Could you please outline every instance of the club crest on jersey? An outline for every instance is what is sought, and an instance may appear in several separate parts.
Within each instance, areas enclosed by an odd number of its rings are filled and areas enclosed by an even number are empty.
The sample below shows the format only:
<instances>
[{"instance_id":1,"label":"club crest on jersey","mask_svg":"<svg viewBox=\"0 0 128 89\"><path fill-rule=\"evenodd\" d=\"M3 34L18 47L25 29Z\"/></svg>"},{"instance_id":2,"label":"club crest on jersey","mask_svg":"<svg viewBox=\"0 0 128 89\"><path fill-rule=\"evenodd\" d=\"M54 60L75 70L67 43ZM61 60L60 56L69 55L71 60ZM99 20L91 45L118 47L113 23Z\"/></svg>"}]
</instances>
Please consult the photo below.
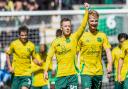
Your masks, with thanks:
<instances>
[{"instance_id":1,"label":"club crest on jersey","mask_svg":"<svg viewBox=\"0 0 128 89\"><path fill-rule=\"evenodd\" d=\"M66 41L68 43L70 43L71 39L70 41L70 38L67 38Z\"/></svg>"},{"instance_id":2,"label":"club crest on jersey","mask_svg":"<svg viewBox=\"0 0 128 89\"><path fill-rule=\"evenodd\" d=\"M86 38L86 42L89 42L91 40L87 39Z\"/></svg>"},{"instance_id":3,"label":"club crest on jersey","mask_svg":"<svg viewBox=\"0 0 128 89\"><path fill-rule=\"evenodd\" d=\"M102 42L102 40L99 36L97 39L98 42Z\"/></svg>"}]
</instances>

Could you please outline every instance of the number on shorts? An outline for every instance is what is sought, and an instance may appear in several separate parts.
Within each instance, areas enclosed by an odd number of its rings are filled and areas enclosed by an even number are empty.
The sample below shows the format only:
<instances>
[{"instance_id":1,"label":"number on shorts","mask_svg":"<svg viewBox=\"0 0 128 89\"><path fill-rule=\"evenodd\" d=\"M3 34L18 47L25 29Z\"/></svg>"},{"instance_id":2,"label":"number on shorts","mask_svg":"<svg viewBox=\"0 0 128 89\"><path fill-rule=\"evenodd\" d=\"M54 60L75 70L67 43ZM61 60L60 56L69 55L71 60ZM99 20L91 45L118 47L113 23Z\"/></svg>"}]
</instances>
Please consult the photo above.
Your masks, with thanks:
<instances>
[{"instance_id":1,"label":"number on shorts","mask_svg":"<svg viewBox=\"0 0 128 89\"><path fill-rule=\"evenodd\" d=\"M70 89L77 89L77 86L74 85L70 85Z\"/></svg>"},{"instance_id":2,"label":"number on shorts","mask_svg":"<svg viewBox=\"0 0 128 89\"><path fill-rule=\"evenodd\" d=\"M28 84L31 85L31 81L32 80L28 79Z\"/></svg>"}]
</instances>

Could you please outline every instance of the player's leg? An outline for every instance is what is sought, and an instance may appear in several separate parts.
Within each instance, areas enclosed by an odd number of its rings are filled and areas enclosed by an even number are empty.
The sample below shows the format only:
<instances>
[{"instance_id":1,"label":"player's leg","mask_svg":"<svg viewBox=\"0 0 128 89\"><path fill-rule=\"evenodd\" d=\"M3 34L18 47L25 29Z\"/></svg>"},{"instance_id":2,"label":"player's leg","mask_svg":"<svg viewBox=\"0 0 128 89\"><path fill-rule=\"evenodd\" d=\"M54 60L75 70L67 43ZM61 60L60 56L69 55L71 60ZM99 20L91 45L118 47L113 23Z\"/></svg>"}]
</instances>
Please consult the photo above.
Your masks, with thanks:
<instances>
[{"instance_id":1,"label":"player's leg","mask_svg":"<svg viewBox=\"0 0 128 89\"><path fill-rule=\"evenodd\" d=\"M78 75L69 75L71 76L67 76L67 89L78 89Z\"/></svg>"},{"instance_id":2,"label":"player's leg","mask_svg":"<svg viewBox=\"0 0 128 89\"><path fill-rule=\"evenodd\" d=\"M81 81L82 89L91 89L92 84L91 80L92 81L91 77L92 78L90 75L81 75Z\"/></svg>"},{"instance_id":3,"label":"player's leg","mask_svg":"<svg viewBox=\"0 0 128 89\"><path fill-rule=\"evenodd\" d=\"M48 86L46 84L45 86L35 87L37 86L32 86L32 88L30 89L48 89Z\"/></svg>"},{"instance_id":4,"label":"player's leg","mask_svg":"<svg viewBox=\"0 0 128 89\"><path fill-rule=\"evenodd\" d=\"M32 86L32 88L30 89L41 89L43 88L39 87Z\"/></svg>"},{"instance_id":5,"label":"player's leg","mask_svg":"<svg viewBox=\"0 0 128 89\"><path fill-rule=\"evenodd\" d=\"M19 77L14 76L12 80L11 89L19 89L20 80Z\"/></svg>"},{"instance_id":6,"label":"player's leg","mask_svg":"<svg viewBox=\"0 0 128 89\"><path fill-rule=\"evenodd\" d=\"M92 88L90 89L101 89L102 83L102 75L96 75L98 76L93 76L92 79Z\"/></svg>"},{"instance_id":7,"label":"player's leg","mask_svg":"<svg viewBox=\"0 0 128 89\"><path fill-rule=\"evenodd\" d=\"M124 84L123 89L128 89L128 79L127 77L124 81Z\"/></svg>"},{"instance_id":8,"label":"player's leg","mask_svg":"<svg viewBox=\"0 0 128 89\"><path fill-rule=\"evenodd\" d=\"M65 88L66 89L67 81L67 77L66 76L64 77L57 77L56 81L55 82L55 89L64 89Z\"/></svg>"},{"instance_id":9,"label":"player's leg","mask_svg":"<svg viewBox=\"0 0 128 89\"><path fill-rule=\"evenodd\" d=\"M30 89L32 83L31 78L30 76L21 76L20 79L21 80L20 83L20 88L23 89Z\"/></svg>"},{"instance_id":10,"label":"player's leg","mask_svg":"<svg viewBox=\"0 0 128 89\"><path fill-rule=\"evenodd\" d=\"M114 89L123 89L123 83L125 82L118 83L120 82L116 81L114 82L114 86L115 84Z\"/></svg>"},{"instance_id":11,"label":"player's leg","mask_svg":"<svg viewBox=\"0 0 128 89\"><path fill-rule=\"evenodd\" d=\"M48 89L48 86L46 84L44 87L43 85L41 89Z\"/></svg>"}]
</instances>

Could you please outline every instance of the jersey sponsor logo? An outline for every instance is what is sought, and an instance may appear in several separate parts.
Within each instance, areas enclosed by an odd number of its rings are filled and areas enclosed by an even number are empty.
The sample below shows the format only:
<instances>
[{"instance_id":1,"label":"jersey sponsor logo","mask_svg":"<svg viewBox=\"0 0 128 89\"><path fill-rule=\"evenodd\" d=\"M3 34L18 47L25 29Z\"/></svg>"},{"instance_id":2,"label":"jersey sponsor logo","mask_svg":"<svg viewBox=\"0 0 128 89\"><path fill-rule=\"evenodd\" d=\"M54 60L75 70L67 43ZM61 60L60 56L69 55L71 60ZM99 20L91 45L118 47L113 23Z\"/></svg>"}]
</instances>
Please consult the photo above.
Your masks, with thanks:
<instances>
[{"instance_id":1,"label":"jersey sponsor logo","mask_svg":"<svg viewBox=\"0 0 128 89\"><path fill-rule=\"evenodd\" d=\"M31 49L29 48L27 48L27 52L31 52Z\"/></svg>"},{"instance_id":2,"label":"jersey sponsor logo","mask_svg":"<svg viewBox=\"0 0 128 89\"><path fill-rule=\"evenodd\" d=\"M65 54L69 52L70 51L71 51L70 47L68 50L65 46L66 45L61 45L59 44L56 46L60 47L60 51L57 51L58 55Z\"/></svg>"},{"instance_id":3,"label":"jersey sponsor logo","mask_svg":"<svg viewBox=\"0 0 128 89\"><path fill-rule=\"evenodd\" d=\"M72 50L70 49L66 50L62 50L61 52L57 52L58 54L59 55L68 53L68 52Z\"/></svg>"},{"instance_id":4,"label":"jersey sponsor logo","mask_svg":"<svg viewBox=\"0 0 128 89\"><path fill-rule=\"evenodd\" d=\"M94 56L98 57L100 54L100 50L97 50L95 46L91 46L91 47L85 50L86 54L89 56Z\"/></svg>"}]
</instances>

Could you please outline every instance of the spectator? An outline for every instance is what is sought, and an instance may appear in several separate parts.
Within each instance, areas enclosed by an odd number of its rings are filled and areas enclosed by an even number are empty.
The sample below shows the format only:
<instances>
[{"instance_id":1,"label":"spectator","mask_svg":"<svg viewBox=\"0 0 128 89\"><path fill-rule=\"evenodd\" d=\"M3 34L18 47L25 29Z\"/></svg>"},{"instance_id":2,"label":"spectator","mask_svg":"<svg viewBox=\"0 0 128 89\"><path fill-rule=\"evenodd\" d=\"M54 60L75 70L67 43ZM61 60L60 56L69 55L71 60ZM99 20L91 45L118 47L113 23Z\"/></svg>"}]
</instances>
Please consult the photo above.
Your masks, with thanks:
<instances>
[{"instance_id":1,"label":"spectator","mask_svg":"<svg viewBox=\"0 0 128 89\"><path fill-rule=\"evenodd\" d=\"M73 9L72 6L72 0L62 0L62 5L61 9L64 10L69 10Z\"/></svg>"},{"instance_id":2,"label":"spectator","mask_svg":"<svg viewBox=\"0 0 128 89\"><path fill-rule=\"evenodd\" d=\"M23 11L24 9L23 8L23 4L22 0L16 0L14 3L14 10L17 11Z\"/></svg>"},{"instance_id":3,"label":"spectator","mask_svg":"<svg viewBox=\"0 0 128 89\"><path fill-rule=\"evenodd\" d=\"M0 0L0 11L7 11L6 4L7 4L6 0Z\"/></svg>"},{"instance_id":4,"label":"spectator","mask_svg":"<svg viewBox=\"0 0 128 89\"><path fill-rule=\"evenodd\" d=\"M9 11L13 11L14 9L14 4L12 0L8 0L6 7Z\"/></svg>"},{"instance_id":5,"label":"spectator","mask_svg":"<svg viewBox=\"0 0 128 89\"><path fill-rule=\"evenodd\" d=\"M38 5L35 0L29 0L27 6L27 7L29 11L33 11L38 10Z\"/></svg>"},{"instance_id":6,"label":"spectator","mask_svg":"<svg viewBox=\"0 0 128 89\"><path fill-rule=\"evenodd\" d=\"M51 10L56 8L56 5L54 0L36 0L39 6L39 10Z\"/></svg>"}]
</instances>

